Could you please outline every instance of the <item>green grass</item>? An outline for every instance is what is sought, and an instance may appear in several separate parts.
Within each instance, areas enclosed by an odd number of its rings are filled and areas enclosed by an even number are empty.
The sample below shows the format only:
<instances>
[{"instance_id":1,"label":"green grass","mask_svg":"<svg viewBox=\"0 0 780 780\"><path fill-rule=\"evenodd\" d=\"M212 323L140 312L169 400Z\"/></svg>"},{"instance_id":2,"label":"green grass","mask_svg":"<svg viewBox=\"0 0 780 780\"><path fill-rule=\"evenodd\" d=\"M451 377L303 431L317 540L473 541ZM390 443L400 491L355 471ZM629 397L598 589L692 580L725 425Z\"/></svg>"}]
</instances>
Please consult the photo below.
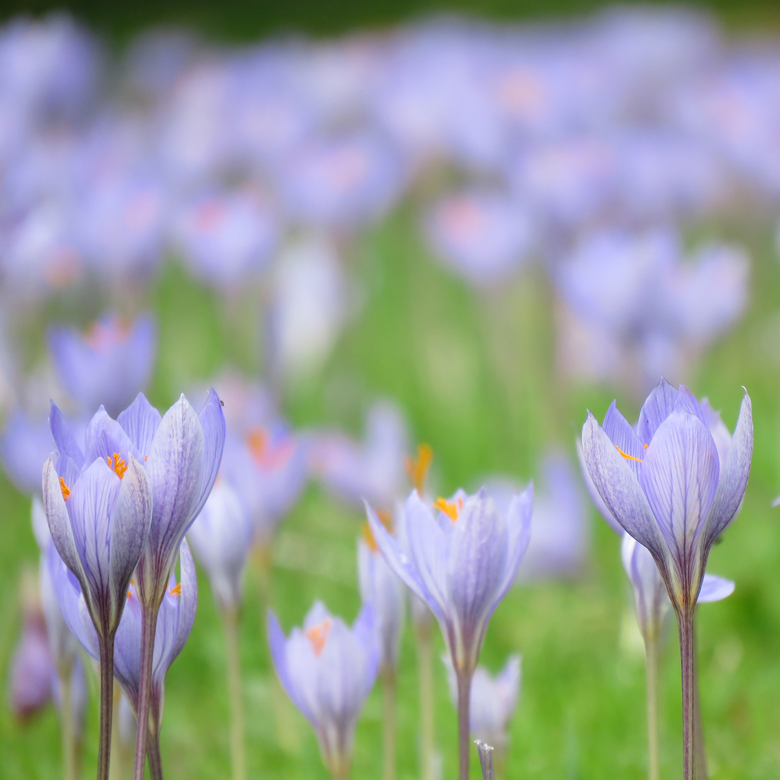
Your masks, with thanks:
<instances>
[{"instance_id":1,"label":"green grass","mask_svg":"<svg viewBox=\"0 0 780 780\"><path fill-rule=\"evenodd\" d=\"M378 394L397 400L407 412L415 437L430 442L435 452L435 478L443 494L495 470L530 479L545 447L556 442L571 451L587 407L602 416L615 394L630 418L638 407L618 391L566 386L555 366L550 291L543 273L535 269L493 294L477 294L430 259L419 238L413 207L406 205L357 245L350 260L365 293L365 304L320 375L290 395L287 412L298 426L333 421L357 432L361 410ZM712 554L710 570L737 581L736 593L727 601L702 608L700 620L700 673L704 722L713 780L775 780L780 774L780 733L776 727L780 689L780 592L775 581L780 562L780 519L769 506L780 487L776 439L780 426L778 402L780 269L767 231L754 227L721 229L747 241L754 256L752 306L747 316L687 378L697 395L707 395L733 426L744 383L754 400L756 438L753 472L742 514ZM509 594L490 625L481 661L496 670L512 651L524 654L522 695L512 727L508 777L526 780L631 780L645 776L644 657L632 634L633 619L616 536L593 514L591 563L580 581L519 587ZM229 775L223 634L205 577L201 573L198 615L190 640L168 675L162 749L168 780L218 780ZM285 628L298 624L316 597L351 621L358 608L355 549L361 517L341 508L312 484L279 533L271 601ZM150 397L164 407L195 380L210 378L229 359L246 367L259 366L252 336L236 334L251 317L225 320L219 302L171 264L157 282L150 301L160 320L160 354ZM326 779L311 728L284 697L270 669L256 569L249 568L241 643L245 682L249 776L283 780ZM3 529L0 550L0 670L6 675L18 630L17 584L23 568L36 564L28 501L2 480ZM0 778L34 780L59 776L58 725L52 709L26 725L18 725L5 708L0 709ZM681 727L678 657L672 630L663 661L662 777L681 775ZM399 779L417 777L417 710L415 655L409 630L403 640L399 709ZM376 778L381 771L380 695L373 692L358 728L353 778ZM442 667L436 666L436 727L447 779L456 773L455 719ZM84 759L84 777L92 776L96 762L96 705L92 698ZM31 320L27 327L33 353L42 353L43 322Z\"/></svg>"}]
</instances>

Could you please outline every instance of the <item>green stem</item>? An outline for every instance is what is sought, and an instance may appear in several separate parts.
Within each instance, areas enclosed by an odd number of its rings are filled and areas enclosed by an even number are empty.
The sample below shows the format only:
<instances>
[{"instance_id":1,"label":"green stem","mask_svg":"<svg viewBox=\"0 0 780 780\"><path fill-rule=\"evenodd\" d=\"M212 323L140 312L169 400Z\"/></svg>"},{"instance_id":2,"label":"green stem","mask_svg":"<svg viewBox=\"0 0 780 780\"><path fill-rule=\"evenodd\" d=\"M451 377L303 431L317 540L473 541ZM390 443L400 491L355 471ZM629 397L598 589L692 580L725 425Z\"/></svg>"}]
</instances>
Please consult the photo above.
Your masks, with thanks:
<instances>
[{"instance_id":1,"label":"green stem","mask_svg":"<svg viewBox=\"0 0 780 780\"><path fill-rule=\"evenodd\" d=\"M99 640L100 676L100 724L97 780L109 780L113 710L113 698L114 682L113 678L114 656L114 633Z\"/></svg>"},{"instance_id":2,"label":"green stem","mask_svg":"<svg viewBox=\"0 0 780 780\"><path fill-rule=\"evenodd\" d=\"M469 755L471 742L470 737L470 705L472 673L460 671L457 674L458 708L458 733L459 755L459 780L469 780Z\"/></svg>"},{"instance_id":3,"label":"green stem","mask_svg":"<svg viewBox=\"0 0 780 780\"><path fill-rule=\"evenodd\" d=\"M420 720L420 749L421 777L425 780L435 780L435 737L434 700L432 640L430 627L424 628L416 628L415 632L418 662L419 692Z\"/></svg>"},{"instance_id":4,"label":"green stem","mask_svg":"<svg viewBox=\"0 0 780 780\"><path fill-rule=\"evenodd\" d=\"M695 780L695 757L697 752L696 719L695 667L696 663L694 633L695 608L681 610L677 615L679 632L681 660L682 686L683 734L683 758L684 780Z\"/></svg>"},{"instance_id":5,"label":"green stem","mask_svg":"<svg viewBox=\"0 0 780 780\"><path fill-rule=\"evenodd\" d=\"M381 674L383 701L383 736L384 780L395 780L396 772L396 677L393 668L383 670Z\"/></svg>"},{"instance_id":6,"label":"green stem","mask_svg":"<svg viewBox=\"0 0 780 780\"><path fill-rule=\"evenodd\" d=\"M239 647L238 614L238 608L226 608L223 613L226 641L226 652L228 684L231 717L230 728L231 758L233 774L233 780L245 780L246 774L245 751L245 732Z\"/></svg>"},{"instance_id":7,"label":"green stem","mask_svg":"<svg viewBox=\"0 0 780 780\"><path fill-rule=\"evenodd\" d=\"M645 640L646 656L647 715L648 741L648 774L649 780L659 780L659 745L658 722L658 642L656 637L650 637Z\"/></svg>"},{"instance_id":8,"label":"green stem","mask_svg":"<svg viewBox=\"0 0 780 780\"><path fill-rule=\"evenodd\" d=\"M72 686L72 664L71 668L64 670L59 679L60 689L60 696L62 740L63 776L67 780L77 780L78 773L77 764L77 753L75 725L73 715Z\"/></svg>"},{"instance_id":9,"label":"green stem","mask_svg":"<svg viewBox=\"0 0 780 780\"><path fill-rule=\"evenodd\" d=\"M158 605L151 607L142 604L142 627L139 696L137 715L136 745L134 763L133 780L144 780L144 769L150 709L154 644L157 622Z\"/></svg>"}]
</instances>

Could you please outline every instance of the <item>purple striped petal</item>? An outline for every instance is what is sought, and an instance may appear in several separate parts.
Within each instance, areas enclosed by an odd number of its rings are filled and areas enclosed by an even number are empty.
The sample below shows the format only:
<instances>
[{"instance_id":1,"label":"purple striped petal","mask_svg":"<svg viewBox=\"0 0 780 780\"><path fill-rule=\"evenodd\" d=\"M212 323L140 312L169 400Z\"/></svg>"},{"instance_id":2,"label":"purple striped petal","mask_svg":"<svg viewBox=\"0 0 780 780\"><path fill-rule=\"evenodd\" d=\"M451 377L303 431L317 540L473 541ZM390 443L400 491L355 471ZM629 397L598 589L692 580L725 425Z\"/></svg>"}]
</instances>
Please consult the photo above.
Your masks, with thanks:
<instances>
[{"instance_id":1,"label":"purple striped petal","mask_svg":"<svg viewBox=\"0 0 780 780\"><path fill-rule=\"evenodd\" d=\"M91 419L87 427L85 435L85 462L90 463L99 458L105 460L110 458L115 454L119 454L127 461L131 455L138 460L143 460L143 456L139 452L119 423L111 418L102 406L99 410Z\"/></svg>"},{"instance_id":2,"label":"purple striped petal","mask_svg":"<svg viewBox=\"0 0 780 780\"><path fill-rule=\"evenodd\" d=\"M522 493L514 496L507 511L507 524L509 539L504 578L503 582L499 588L495 601L497 605L504 597L515 580L520 564L529 544L531 535L531 525L533 510L534 490L532 482Z\"/></svg>"},{"instance_id":3,"label":"purple striped petal","mask_svg":"<svg viewBox=\"0 0 780 780\"><path fill-rule=\"evenodd\" d=\"M139 393L131 405L119 414L117 421L123 429L143 458L149 454L154 436L161 422L161 416L158 410L149 403L143 393Z\"/></svg>"},{"instance_id":4,"label":"purple striped petal","mask_svg":"<svg viewBox=\"0 0 780 780\"><path fill-rule=\"evenodd\" d=\"M85 458L81 449L78 445L70 427L56 404L52 400L49 420L49 424L57 451L60 456L66 456L75 462L79 469L83 468L85 462Z\"/></svg>"},{"instance_id":5,"label":"purple striped petal","mask_svg":"<svg viewBox=\"0 0 780 780\"><path fill-rule=\"evenodd\" d=\"M199 415L204 439L204 455L203 478L195 509L193 511L192 521L200 513L212 489L220 468L224 449L226 430L226 425L221 401L212 387L206 402Z\"/></svg>"},{"instance_id":6,"label":"purple striped petal","mask_svg":"<svg viewBox=\"0 0 780 780\"><path fill-rule=\"evenodd\" d=\"M660 383L653 390L647 398L641 410L637 426L637 435L642 443L649 445L657 429L673 410L679 396L679 391L663 378Z\"/></svg>"},{"instance_id":7,"label":"purple striped petal","mask_svg":"<svg viewBox=\"0 0 780 780\"><path fill-rule=\"evenodd\" d=\"M634 430L616 406L617 402L613 401L606 414L602 428L615 446L626 459L627 463L638 478L641 464L644 457L645 448Z\"/></svg>"}]
</instances>

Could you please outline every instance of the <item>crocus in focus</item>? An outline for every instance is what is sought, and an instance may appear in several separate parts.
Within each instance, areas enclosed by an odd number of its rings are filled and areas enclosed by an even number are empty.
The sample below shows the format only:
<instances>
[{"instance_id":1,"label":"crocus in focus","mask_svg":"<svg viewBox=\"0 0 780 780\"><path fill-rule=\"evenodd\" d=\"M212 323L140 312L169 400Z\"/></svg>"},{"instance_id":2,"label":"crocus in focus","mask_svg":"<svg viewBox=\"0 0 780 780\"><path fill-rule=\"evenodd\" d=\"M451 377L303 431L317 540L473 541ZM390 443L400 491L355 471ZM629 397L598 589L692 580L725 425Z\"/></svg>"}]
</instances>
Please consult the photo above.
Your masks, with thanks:
<instances>
[{"instance_id":1,"label":"crocus in focus","mask_svg":"<svg viewBox=\"0 0 780 780\"><path fill-rule=\"evenodd\" d=\"M115 315L106 315L94 323L85 335L68 328L53 328L49 335L49 347L58 378L67 393L83 412L90 413L102 404L110 414L115 415L129 404L137 393L145 389L151 374L156 350L156 327L151 317L145 315L128 325Z\"/></svg>"},{"instance_id":2,"label":"crocus in focus","mask_svg":"<svg viewBox=\"0 0 780 780\"><path fill-rule=\"evenodd\" d=\"M364 605L351 629L340 618L332 616L322 604L317 601L306 617L302 629L294 628L289 637L285 637L274 613L269 611L268 630L272 656L280 682L294 703L315 729L324 761L334 780L345 780L349 777L356 723L366 699L375 681L378 669L379 653L375 630L373 610L370 605Z\"/></svg>"},{"instance_id":3,"label":"crocus in focus","mask_svg":"<svg viewBox=\"0 0 780 780\"><path fill-rule=\"evenodd\" d=\"M643 407L635 430L612 404L601 427L590 412L583 427L582 454L594 487L617 522L652 554L678 619L682 662L684 732L684 780L693 780L697 738L695 726L695 669L694 616L710 549L739 511L747 485L753 448L752 408L749 396L745 392L735 432L727 448L718 446L701 405L686 387L674 388L663 380L651 393Z\"/></svg>"},{"instance_id":4,"label":"crocus in focus","mask_svg":"<svg viewBox=\"0 0 780 780\"><path fill-rule=\"evenodd\" d=\"M514 497L506 513L500 513L484 488L470 496L459 490L450 500L438 499L433 507L426 505L415 490L405 504L408 556L388 533L372 509L367 507L369 522L377 544L391 568L417 596L427 603L439 622L458 681L460 764L460 779L468 778L469 721L471 682L490 618L512 584L529 541L533 490L530 485L524 492Z\"/></svg>"}]
</instances>

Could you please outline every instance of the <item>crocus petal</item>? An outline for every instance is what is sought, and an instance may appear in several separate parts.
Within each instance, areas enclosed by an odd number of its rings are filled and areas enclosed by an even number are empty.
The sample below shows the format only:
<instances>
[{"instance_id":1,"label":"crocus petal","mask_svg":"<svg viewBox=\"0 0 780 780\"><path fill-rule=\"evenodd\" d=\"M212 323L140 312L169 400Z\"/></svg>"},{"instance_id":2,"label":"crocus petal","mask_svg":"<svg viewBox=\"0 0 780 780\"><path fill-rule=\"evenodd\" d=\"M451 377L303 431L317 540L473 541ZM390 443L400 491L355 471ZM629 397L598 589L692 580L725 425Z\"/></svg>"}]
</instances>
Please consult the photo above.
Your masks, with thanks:
<instances>
[{"instance_id":1,"label":"crocus petal","mask_svg":"<svg viewBox=\"0 0 780 780\"><path fill-rule=\"evenodd\" d=\"M284 689L305 717L314 725L315 719L313 714L302 699L298 697L297 692L290 676L287 661L287 640L273 611L268 610L268 634L271 653L277 675Z\"/></svg>"},{"instance_id":2,"label":"crocus petal","mask_svg":"<svg viewBox=\"0 0 780 780\"><path fill-rule=\"evenodd\" d=\"M752 401L745 391L738 420L726 460L721 469L719 481L706 526L704 544L708 549L735 517L741 505L749 477L753 447Z\"/></svg>"},{"instance_id":3,"label":"crocus petal","mask_svg":"<svg viewBox=\"0 0 780 780\"><path fill-rule=\"evenodd\" d=\"M596 509L612 530L619 535L623 534L624 530L604 502L594 484L587 467L582 449L582 443L580 439L576 439L576 446L579 463L588 494Z\"/></svg>"},{"instance_id":4,"label":"crocus petal","mask_svg":"<svg viewBox=\"0 0 780 780\"><path fill-rule=\"evenodd\" d=\"M190 549L185 538L181 544L180 550L181 572L180 582L181 586L181 592L179 598L179 613L178 626L173 647L168 662L169 667L181 652L191 632L194 622L196 611L198 594L196 570Z\"/></svg>"},{"instance_id":5,"label":"crocus petal","mask_svg":"<svg viewBox=\"0 0 780 780\"><path fill-rule=\"evenodd\" d=\"M226 425L221 401L212 387L206 402L199 415L204 441L204 462L202 482L192 518L194 520L202 509L211 491L220 468L224 448L226 432Z\"/></svg>"},{"instance_id":6,"label":"crocus petal","mask_svg":"<svg viewBox=\"0 0 780 780\"><path fill-rule=\"evenodd\" d=\"M506 517L508 532L508 544L504 578L496 594L496 605L501 601L514 581L521 562L530 542L534 492L532 483L521 493L514 496L508 508Z\"/></svg>"},{"instance_id":7,"label":"crocus petal","mask_svg":"<svg viewBox=\"0 0 780 780\"><path fill-rule=\"evenodd\" d=\"M605 416L602 428L636 475L639 476L639 469L644 456L644 447L634 430L616 406L617 402L613 401Z\"/></svg>"},{"instance_id":8,"label":"crocus petal","mask_svg":"<svg viewBox=\"0 0 780 780\"><path fill-rule=\"evenodd\" d=\"M719 464L717 449L708 429L698 417L676 409L658 428L647 451L641 472L640 479L649 504L670 550L675 564L681 576L695 575L692 551L711 506L718 482ZM699 585L691 580L691 586Z\"/></svg>"},{"instance_id":9,"label":"crocus petal","mask_svg":"<svg viewBox=\"0 0 780 780\"><path fill-rule=\"evenodd\" d=\"M641 410L637 426L637 435L642 443L649 445L657 429L673 410L679 396L679 391L663 378L660 383L653 390L647 398Z\"/></svg>"},{"instance_id":10,"label":"crocus petal","mask_svg":"<svg viewBox=\"0 0 780 780\"><path fill-rule=\"evenodd\" d=\"M52 400L49 419L49 423L55 445L59 455L63 455L68 457L75 462L79 469L83 467L85 459L83 453L62 413Z\"/></svg>"},{"instance_id":11,"label":"crocus petal","mask_svg":"<svg viewBox=\"0 0 780 780\"><path fill-rule=\"evenodd\" d=\"M142 456L147 456L150 452L153 439L162 419L158 410L149 403L143 393L139 393L131 405L119 414L117 421L121 426Z\"/></svg>"},{"instance_id":12,"label":"crocus petal","mask_svg":"<svg viewBox=\"0 0 780 780\"><path fill-rule=\"evenodd\" d=\"M97 413L91 419L87 427L85 435L85 462L90 463L99 458L105 460L110 458L115 454L123 455L126 460L132 455L137 459L141 460L142 456L135 447L133 443L118 421L113 420L101 405Z\"/></svg>"},{"instance_id":13,"label":"crocus petal","mask_svg":"<svg viewBox=\"0 0 780 780\"><path fill-rule=\"evenodd\" d=\"M594 485L611 513L628 534L652 551L657 560L664 558L665 545L649 504L633 472L624 459L617 451L592 414L588 411L588 416L583 427L582 444L584 459Z\"/></svg>"},{"instance_id":14,"label":"crocus petal","mask_svg":"<svg viewBox=\"0 0 780 780\"><path fill-rule=\"evenodd\" d=\"M131 455L122 481L112 518L110 548L111 553L110 572L112 602L116 606L117 620L124 606L128 584L141 556L150 529L152 512L152 495L150 481L144 469Z\"/></svg>"},{"instance_id":15,"label":"crocus petal","mask_svg":"<svg viewBox=\"0 0 780 780\"><path fill-rule=\"evenodd\" d=\"M698 603L709 603L719 601L725 599L734 592L735 586L735 582L713 575L705 574L703 580L701 589L698 598Z\"/></svg>"}]
</instances>

